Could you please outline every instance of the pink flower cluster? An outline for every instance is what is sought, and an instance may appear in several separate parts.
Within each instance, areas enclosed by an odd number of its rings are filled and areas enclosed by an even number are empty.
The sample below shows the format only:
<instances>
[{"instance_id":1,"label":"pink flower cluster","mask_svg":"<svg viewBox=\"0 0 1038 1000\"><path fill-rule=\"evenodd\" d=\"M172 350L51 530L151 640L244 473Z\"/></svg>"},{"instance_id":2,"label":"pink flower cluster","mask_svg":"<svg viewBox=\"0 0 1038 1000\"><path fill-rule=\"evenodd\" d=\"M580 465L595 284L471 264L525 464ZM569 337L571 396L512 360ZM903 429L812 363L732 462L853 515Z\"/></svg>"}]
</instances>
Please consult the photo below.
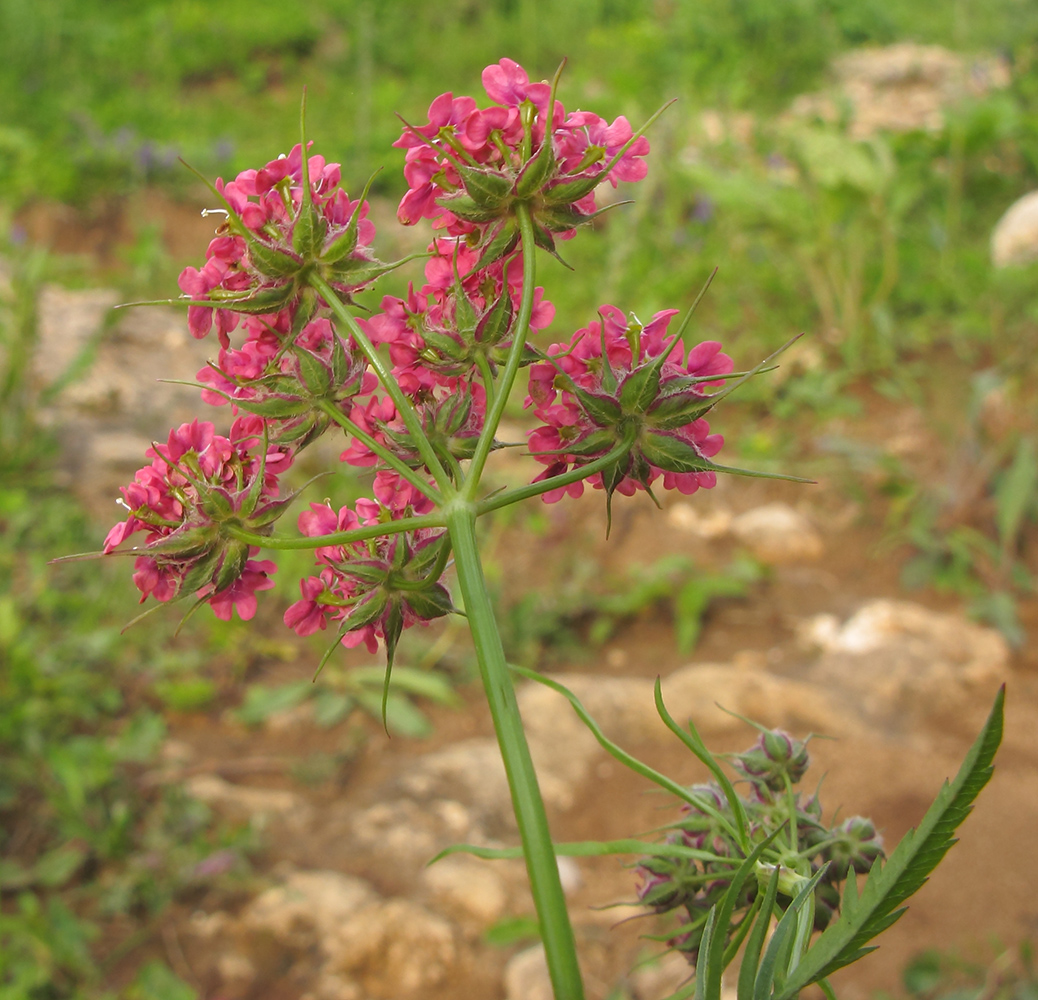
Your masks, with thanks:
<instances>
[{"instance_id":1,"label":"pink flower cluster","mask_svg":"<svg viewBox=\"0 0 1038 1000\"><path fill-rule=\"evenodd\" d=\"M278 499L278 475L290 465L292 456L274 447L259 457L251 453L262 431L261 422L249 416L234 422L229 438L216 434L212 423L193 421L171 431L166 445L156 445L147 452L152 462L138 471L133 482L122 490L129 516L110 530L102 549L107 554L136 532L146 532L145 549L135 562L134 581L145 600L149 595L162 602L193 594L209 602L217 616L228 621L235 607L244 621L256 614L256 592L272 588L273 561L252 559L255 550L227 535L220 527L231 520L253 530L261 530L279 515L285 502Z\"/></svg>"},{"instance_id":2,"label":"pink flower cluster","mask_svg":"<svg viewBox=\"0 0 1038 1000\"><path fill-rule=\"evenodd\" d=\"M530 451L546 468L538 482L613 454L588 481L611 494L647 489L657 480L686 494L715 483L711 460L723 443L702 418L712 403L707 391L733 368L713 341L686 350L665 331L674 311L660 312L645 326L604 305L600 319L543 354L525 339L551 323L555 309L539 288L523 290L519 221L530 213L538 246L547 250L594 214L596 185L643 179L649 145L621 116L611 123L589 111L566 112L547 82L533 82L519 65L505 58L482 73L490 107L447 93L431 103L428 124L404 130L406 194L397 213L404 224L428 217L441 234L430 244L423 286L382 300L381 310L339 334L326 286L345 301L390 268L374 259L368 206L340 189L340 167L296 146L289 155L215 185L228 214L208 248L204 265L180 274L192 334L200 338L216 326L219 355L198 373L206 403L229 406L235 418L228 438L199 421L175 430L123 493L130 516L108 534L106 553L137 532L147 533L134 578L143 595L165 601L195 593L221 616L253 616L256 591L269 589L273 563L253 559L247 540L271 532L288 501L278 499L277 479L299 452L336 424L347 432L341 461L374 473L373 499L359 500L354 509L314 505L300 519L300 531L312 538L431 513L446 478L458 483L484 429L493 380L512 350L530 370L528 405L542 423L529 436ZM302 597L285 615L286 624L305 636L337 623L343 644L393 647L402 628L450 612L450 598L438 579L448 558L442 530L420 529L316 548L318 574L302 581ZM388 354L395 388L379 387L371 346ZM545 492L548 502L582 493L583 480ZM534 304L522 330L517 325L525 291ZM442 469L425 467L431 449ZM426 442L413 440L419 424Z\"/></svg>"},{"instance_id":3,"label":"pink flower cluster","mask_svg":"<svg viewBox=\"0 0 1038 1000\"><path fill-rule=\"evenodd\" d=\"M178 281L182 292L196 303L188 308L189 331L198 339L206 336L215 323L222 347L229 347L228 333L237 328L238 314L273 315L286 308L299 309L299 298L305 286L299 278L306 264L321 263L331 286L345 299L372 282L386 268L375 260L370 248L376 229L367 219L368 203L351 200L340 187L341 165L327 162L319 155L308 157L309 192L304 185L302 148L298 143L287 157L275 159L259 170L243 170L230 184L218 179L216 188L227 206L228 219L208 246L203 268L185 267ZM223 305L213 307L197 304L202 299Z\"/></svg>"},{"instance_id":4,"label":"pink flower cluster","mask_svg":"<svg viewBox=\"0 0 1038 1000\"><path fill-rule=\"evenodd\" d=\"M508 58L486 68L481 79L492 106L481 109L473 98L444 93L431 102L426 125L406 128L395 145L408 149L404 174L409 188L398 207L398 219L409 226L425 218L451 235L466 236L477 232L485 240L503 230L518 199L532 205L535 221L550 241L552 233L571 235L574 227L596 213L594 188L603 181L638 181L646 176L647 139L637 136L623 115L610 123L593 112L577 111L568 115L547 82L532 82L523 68Z\"/></svg>"},{"instance_id":5,"label":"pink flower cluster","mask_svg":"<svg viewBox=\"0 0 1038 1000\"><path fill-rule=\"evenodd\" d=\"M547 360L531 366L527 404L544 423L529 434L530 452L548 469L534 480L539 482L604 456L632 429L637 433L634 445L614 469L607 484L600 472L586 478L595 487L628 495L648 487L662 475L663 486L687 495L717 483L709 461L720 450L724 438L710 432L708 422L699 415L709 410L710 398L703 390L721 384L715 377L732 372L732 362L715 341L702 342L686 353L680 340L666 341L667 326L677 310L659 311L646 326L625 318L617 306L603 305L599 319L576 331L568 343L551 345ZM567 494L576 498L583 493L584 480L544 493L545 502L555 502Z\"/></svg>"},{"instance_id":6,"label":"pink flower cluster","mask_svg":"<svg viewBox=\"0 0 1038 1000\"><path fill-rule=\"evenodd\" d=\"M391 651L403 629L449 613L452 609L449 594L440 582L418 589L406 585L422 580L445 537L442 530L424 529L343 545L328 545L315 549L320 573L300 582L302 599L289 607L284 616L285 624L303 636L325 629L329 621L337 624L342 634L341 643L349 649L364 644L370 653L376 652L380 639ZM306 536L318 538L337 532L380 523L388 508L377 500L359 499L355 511L343 506L337 513L327 504L314 504L299 516L299 529ZM390 511L391 518L402 512Z\"/></svg>"}]
</instances>

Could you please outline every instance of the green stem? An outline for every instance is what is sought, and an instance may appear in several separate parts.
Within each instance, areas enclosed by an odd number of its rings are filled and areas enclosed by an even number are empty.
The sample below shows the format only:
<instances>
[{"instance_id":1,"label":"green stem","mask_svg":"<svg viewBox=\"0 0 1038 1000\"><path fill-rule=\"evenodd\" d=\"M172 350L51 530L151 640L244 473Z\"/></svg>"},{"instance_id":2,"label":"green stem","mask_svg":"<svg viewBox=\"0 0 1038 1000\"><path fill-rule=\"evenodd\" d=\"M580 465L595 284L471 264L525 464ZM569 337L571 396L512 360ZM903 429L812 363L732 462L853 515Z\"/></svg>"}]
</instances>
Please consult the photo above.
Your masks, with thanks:
<instances>
[{"instance_id":1,"label":"green stem","mask_svg":"<svg viewBox=\"0 0 1038 1000\"><path fill-rule=\"evenodd\" d=\"M545 480L489 497L478 503L477 508L479 516L500 508L577 482L603 470L622 456L630 449L637 432L633 430L606 454L591 462Z\"/></svg>"},{"instance_id":2,"label":"green stem","mask_svg":"<svg viewBox=\"0 0 1038 1000\"><path fill-rule=\"evenodd\" d=\"M392 400L407 429L424 464L432 475L441 491L448 496L454 492L448 473L444 470L421 424L421 419L388 370L369 339L333 289L320 275L313 273L309 278L311 287L321 295L336 316L349 330L355 342L368 361L386 392Z\"/></svg>"},{"instance_id":3,"label":"green stem","mask_svg":"<svg viewBox=\"0 0 1038 1000\"><path fill-rule=\"evenodd\" d=\"M438 505L442 504L442 498L437 490L399 458L378 442L375 438L364 431L332 403L328 400L320 400L316 405L343 429L361 441L387 465L399 474L424 495Z\"/></svg>"},{"instance_id":4,"label":"green stem","mask_svg":"<svg viewBox=\"0 0 1038 1000\"><path fill-rule=\"evenodd\" d=\"M228 523L224 524L223 529L235 538L254 546L275 550L301 550L352 543L390 534L429 528L441 528L447 525L440 512L425 515L400 519L320 536L301 536L282 537L255 533Z\"/></svg>"},{"instance_id":5,"label":"green stem","mask_svg":"<svg viewBox=\"0 0 1038 1000\"><path fill-rule=\"evenodd\" d=\"M535 244L532 218L528 206L521 203L515 206L520 229L523 266L523 281L520 305L513 329L513 339L495 396L489 407L484 425L470 464L469 477L461 493L468 502L474 500L486 461L490 451L521 362L533 307L535 274Z\"/></svg>"},{"instance_id":6,"label":"green stem","mask_svg":"<svg viewBox=\"0 0 1038 1000\"><path fill-rule=\"evenodd\" d=\"M554 993L555 1000L583 1000L584 995L574 941L544 807L488 592L475 537L476 506L459 499L448 505L445 514L455 557L455 568L508 781Z\"/></svg>"}]
</instances>

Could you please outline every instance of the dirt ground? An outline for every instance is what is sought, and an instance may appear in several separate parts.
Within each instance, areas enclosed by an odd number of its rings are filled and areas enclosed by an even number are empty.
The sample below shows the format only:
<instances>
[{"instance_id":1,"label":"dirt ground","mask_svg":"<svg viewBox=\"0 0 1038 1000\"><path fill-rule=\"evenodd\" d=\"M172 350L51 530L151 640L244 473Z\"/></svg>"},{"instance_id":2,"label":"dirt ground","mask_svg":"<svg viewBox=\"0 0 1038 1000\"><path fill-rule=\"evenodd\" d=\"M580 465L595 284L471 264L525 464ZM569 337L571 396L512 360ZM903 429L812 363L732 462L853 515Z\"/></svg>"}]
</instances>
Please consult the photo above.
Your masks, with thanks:
<instances>
[{"instance_id":1,"label":"dirt ground","mask_svg":"<svg viewBox=\"0 0 1038 1000\"><path fill-rule=\"evenodd\" d=\"M928 590L905 592L898 579L906 553L887 544L880 507L847 491L848 470L825 463L811 442L797 471L820 478L814 487L727 479L714 491L690 499L702 518L720 510L740 513L780 499L802 513L818 534L823 548L812 557L777 561L743 597L714 601L692 655L677 651L672 615L665 600L620 621L607 643L558 654L543 666L551 672L618 678L664 678L689 664L716 664L819 685L801 636L801 623L821 613L843 620L876 598L906 600L965 621L960 600ZM416 894L415 869L350 837L349 810L369 809L391 795L418 763L439 750L492 734L478 684L462 687L462 708L431 708L435 728L428 739L388 738L367 719L325 730L303 720L248 730L226 714L192 713L170 718L172 764L151 779L183 782L212 775L240 788L292 793L291 801L308 810L306 823L252 818L261 834L253 893L295 871L334 871L366 880L384 897L408 899ZM878 990L898 991L900 972L910 957L927 948L950 949L984 960L1038 934L1038 905L1032 888L1038 877L1038 653L1029 645L1013 653L1009 664L1006 732L993 779L961 831L961 839L874 955L836 977L834 985L845 1000L863 1000ZM842 733L838 724L812 743L814 781L825 774L822 799L827 811L872 816L891 847L921 817L945 778L952 775L989 709L996 684L953 702L906 704ZM545 508L533 535L506 530L489 541L505 602L529 593L558 594L580 563L590 560L595 578L616 584L630 568L682 553L707 570L725 567L745 547L728 533L712 538L679 529L672 502L660 513L645 497L617 498L611 539L604 541L604 506L596 493L575 504ZM322 952L316 939L280 953L270 942L250 945L253 971L235 978L221 962L231 938L199 935L198 928L216 911L227 915L228 927L249 904L249 894L203 893L168 913L154 948L207 1000L298 1000L313 993ZM644 920L621 922L630 912L602 908L634 897L634 876L615 859L580 860L578 882L570 899L591 998L601 1000L629 982L632 965L656 947L639 936L656 931ZM666 822L665 803L640 779L601 753L566 805L549 809L553 833L559 841L627 837ZM496 949L466 930L448 976L407 996L407 1000L505 1000L502 972L518 945ZM908 425L916 435L909 457L920 475L930 474L947 459L947 448L919 425L918 412L870 396L858 423L821 429L866 441L891 440ZM627 744L627 749L683 783L703 780L701 770L676 741L656 736ZM752 733L711 716L695 720L713 750L740 750L753 741ZM300 648L298 663L262 662L248 680L276 684L309 676L312 650ZM302 779L306 762L322 755L340 760L333 773L319 781ZM1030 597L1020 603L1021 622L1032 632L1038 625L1038 601ZM23 220L31 235L46 240L46 215ZM529 912L520 894L512 893L507 917ZM443 656L459 660L461 638L447 639ZM57 247L113 257L106 246ZM506 822L496 832L504 842L514 835ZM264 966L256 950L281 956ZM369 982L371 998L392 995ZM850 694L846 718L856 718ZM343 988L342 1000L362 997ZM346 664L365 662L354 652Z\"/></svg>"}]
</instances>

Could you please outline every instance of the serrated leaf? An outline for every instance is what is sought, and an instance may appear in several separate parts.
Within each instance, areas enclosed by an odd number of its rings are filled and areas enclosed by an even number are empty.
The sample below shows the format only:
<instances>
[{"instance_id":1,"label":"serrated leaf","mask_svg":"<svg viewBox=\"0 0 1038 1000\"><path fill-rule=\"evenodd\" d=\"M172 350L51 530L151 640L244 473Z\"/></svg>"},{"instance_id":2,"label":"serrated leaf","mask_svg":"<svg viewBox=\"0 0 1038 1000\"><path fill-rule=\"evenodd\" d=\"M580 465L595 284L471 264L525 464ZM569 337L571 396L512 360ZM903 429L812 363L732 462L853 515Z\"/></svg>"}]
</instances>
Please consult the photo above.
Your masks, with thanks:
<instances>
[{"instance_id":1,"label":"serrated leaf","mask_svg":"<svg viewBox=\"0 0 1038 1000\"><path fill-rule=\"evenodd\" d=\"M917 828L906 834L884 865L873 867L857 900L825 930L772 1000L792 1000L808 985L828 976L862 956L869 941L897 920L904 911L902 904L927 881L930 874L955 841L954 832L968 815L977 796L990 779L993 759L1000 743L1003 729L1004 686L996 697L991 713L953 781L945 784Z\"/></svg>"}]
</instances>

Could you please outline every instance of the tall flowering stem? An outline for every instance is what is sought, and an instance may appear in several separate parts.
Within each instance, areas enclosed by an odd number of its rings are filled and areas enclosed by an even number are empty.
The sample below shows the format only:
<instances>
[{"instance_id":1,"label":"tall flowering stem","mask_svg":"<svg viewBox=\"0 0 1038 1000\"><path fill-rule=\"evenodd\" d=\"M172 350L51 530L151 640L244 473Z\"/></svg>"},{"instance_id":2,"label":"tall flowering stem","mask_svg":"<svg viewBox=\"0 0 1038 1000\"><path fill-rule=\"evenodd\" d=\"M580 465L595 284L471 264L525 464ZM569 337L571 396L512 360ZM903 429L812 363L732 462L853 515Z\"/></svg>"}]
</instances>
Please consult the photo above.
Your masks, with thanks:
<instances>
[{"instance_id":1,"label":"tall flowering stem","mask_svg":"<svg viewBox=\"0 0 1038 1000\"><path fill-rule=\"evenodd\" d=\"M209 422L186 423L148 453L151 461L122 492L128 517L105 538L106 554L134 536L135 582L144 599L208 604L220 618L254 616L258 593L272 588L275 563L256 558L260 548L313 550L315 573L299 582L300 598L284 612L284 623L300 635L337 632L322 663L340 646L386 650L385 710L397 642L404 630L455 612L443 575L452 561L508 780L556 1000L583 1000L583 986L547 819L475 538L477 517L538 495L549 504L580 495L585 483L605 492L607 515L612 497L660 487L688 494L713 487L718 472L741 472L712 462L724 442L705 418L725 395L733 364L715 341L685 348L682 334L666 332L676 309L658 311L647 324L611 305L600 305L597 319L542 351L526 339L551 324L555 309L536 285L535 253L550 252L598 214L596 186L644 178L649 141L621 116L609 123L590 111L566 112L556 95L558 82L535 82L512 60L503 59L482 73L490 107L446 93L432 101L428 124L403 129L408 190L397 211L403 225L427 219L438 232L429 246L424 285L382 299L382 312L355 318L352 298L394 267L374 257L366 193L352 200L340 186L340 167L310 153L305 137L289 154L213 187L225 217L200 269L188 267L179 276L193 336L218 335L220 352L198 375L204 402L231 409L234 420L226 438ZM279 479L303 449L329 430L346 433L342 462L374 474L370 495L337 509L326 500L298 515L299 538L274 534L274 525L295 497L279 490ZM530 484L488 496L480 485L521 368L530 369L525 405L540 423L529 432L529 455L539 466ZM648 873L652 893L670 869Z\"/></svg>"}]
</instances>

